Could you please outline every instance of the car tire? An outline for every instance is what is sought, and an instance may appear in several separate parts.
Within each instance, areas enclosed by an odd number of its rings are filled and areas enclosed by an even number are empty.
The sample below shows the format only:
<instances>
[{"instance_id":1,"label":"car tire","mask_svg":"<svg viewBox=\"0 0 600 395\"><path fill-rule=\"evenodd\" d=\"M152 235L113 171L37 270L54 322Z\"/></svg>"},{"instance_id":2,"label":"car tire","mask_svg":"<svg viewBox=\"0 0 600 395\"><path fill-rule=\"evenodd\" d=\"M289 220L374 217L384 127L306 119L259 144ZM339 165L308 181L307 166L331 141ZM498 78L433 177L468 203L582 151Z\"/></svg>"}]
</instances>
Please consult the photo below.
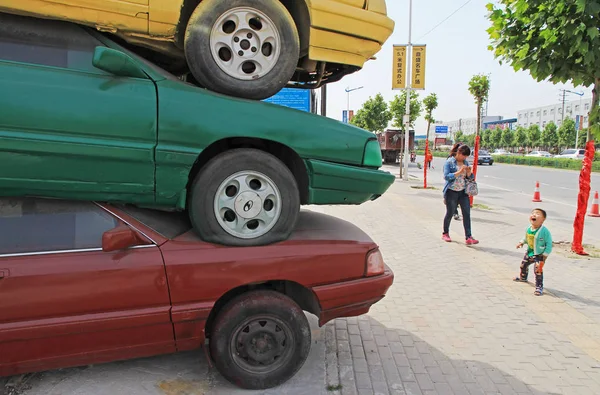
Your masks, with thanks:
<instances>
[{"instance_id":1,"label":"car tire","mask_svg":"<svg viewBox=\"0 0 600 395\"><path fill-rule=\"evenodd\" d=\"M493 161L490 161L489 164L491 167L493 165Z\"/></svg>"},{"instance_id":2,"label":"car tire","mask_svg":"<svg viewBox=\"0 0 600 395\"><path fill-rule=\"evenodd\" d=\"M311 347L311 330L307 319L301 308L289 297L274 291L261 290L245 293L233 299L218 313L211 331L209 344L211 355L219 372L228 380L241 388L257 390L271 388L283 383L293 376L305 363Z\"/></svg>"},{"instance_id":3,"label":"car tire","mask_svg":"<svg viewBox=\"0 0 600 395\"><path fill-rule=\"evenodd\" d=\"M278 0L202 0L191 16L186 31L184 44L187 63L193 75L200 85L213 91L236 97L259 100L265 99L278 93L290 80L295 72L299 57L300 44L298 31L291 15ZM244 27L240 27L239 19L245 15L253 16Z\"/></svg>"},{"instance_id":4,"label":"car tire","mask_svg":"<svg viewBox=\"0 0 600 395\"><path fill-rule=\"evenodd\" d=\"M196 176L191 186L187 204L190 220L198 235L207 242L233 246L250 246L265 245L285 240L292 234L298 217L300 206L299 190L294 176L285 164L273 155L257 149L242 148L227 151L211 159Z\"/></svg>"}]
</instances>

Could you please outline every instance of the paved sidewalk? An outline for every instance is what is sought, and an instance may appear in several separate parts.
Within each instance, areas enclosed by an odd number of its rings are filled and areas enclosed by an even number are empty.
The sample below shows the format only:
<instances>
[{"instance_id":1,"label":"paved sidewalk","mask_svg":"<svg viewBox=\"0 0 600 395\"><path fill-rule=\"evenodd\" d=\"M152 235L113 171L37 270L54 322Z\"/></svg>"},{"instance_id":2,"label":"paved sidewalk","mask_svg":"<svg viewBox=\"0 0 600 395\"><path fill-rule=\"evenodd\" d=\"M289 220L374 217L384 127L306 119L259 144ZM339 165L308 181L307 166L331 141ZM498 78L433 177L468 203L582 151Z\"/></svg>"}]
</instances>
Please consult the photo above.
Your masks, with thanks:
<instances>
[{"instance_id":1,"label":"paved sidewalk","mask_svg":"<svg viewBox=\"0 0 600 395\"><path fill-rule=\"evenodd\" d=\"M420 190L411 188L421 182L406 183L398 180L383 197L376 201L357 207L324 207L317 210L351 220L368 232L380 245L386 261L396 274L395 284L386 297L364 317L337 320L326 327L328 386L342 385L339 394L496 394L535 393L600 394L600 297L597 285L600 278L600 260L575 260L555 253L545 268L546 295L535 298L532 284L514 283L511 279L517 271L522 253L514 248L527 222L527 216L517 212L478 210L473 211L473 230L482 243L475 247L465 247L461 224L453 220L451 234L455 242L446 244L440 240L444 209L440 190Z\"/></svg>"},{"instance_id":2,"label":"paved sidewalk","mask_svg":"<svg viewBox=\"0 0 600 395\"><path fill-rule=\"evenodd\" d=\"M532 284L514 283L511 279L517 272L522 252L514 248L527 223L527 211L500 209L494 205L502 196L491 194L475 199L490 206L491 210L473 210L473 233L482 243L474 247L465 247L461 223L453 220L451 234L455 243L445 243L440 240L444 209L440 190L421 190L410 187L422 185L419 181L405 182L397 180L387 193L376 201L359 206L330 206L309 208L351 221L367 232L380 246L386 262L395 271L395 282L387 296L363 316L336 320L321 328L315 326L315 317L310 316L314 340L308 361L299 373L285 385L266 391L244 391L225 381L198 351L187 353L47 372L23 377L28 381L19 385L17 377L11 379L24 395L93 395L105 394L144 395L288 394L292 395L361 394L466 394L600 394L600 260L573 259L559 252L553 253L545 268L546 295L535 298ZM556 240L568 233L568 226L548 220ZM411 167L411 174L418 176L422 171ZM432 185L441 187L440 181L432 177Z\"/></svg>"}]
</instances>

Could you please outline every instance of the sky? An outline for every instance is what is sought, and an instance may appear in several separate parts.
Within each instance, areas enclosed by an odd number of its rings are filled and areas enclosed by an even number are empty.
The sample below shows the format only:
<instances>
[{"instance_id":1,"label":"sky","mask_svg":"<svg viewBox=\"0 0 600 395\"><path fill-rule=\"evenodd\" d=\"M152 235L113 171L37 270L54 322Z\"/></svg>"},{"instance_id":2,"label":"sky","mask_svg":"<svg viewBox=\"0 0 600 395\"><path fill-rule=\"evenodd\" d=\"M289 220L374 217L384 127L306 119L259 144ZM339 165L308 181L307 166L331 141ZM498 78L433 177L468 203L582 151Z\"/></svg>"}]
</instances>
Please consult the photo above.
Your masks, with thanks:
<instances>
[{"instance_id":1,"label":"sky","mask_svg":"<svg viewBox=\"0 0 600 395\"><path fill-rule=\"evenodd\" d=\"M486 16L488 0L472 0L449 19L428 34L425 34L464 4L468 0L413 0L412 39L413 44L427 44L426 89L419 91L421 99L433 92L437 94L439 104L433 115L436 120L445 122L476 116L476 106L473 98L468 91L468 83L472 76L479 73L490 74L490 92L488 108L488 115L501 115L505 118L517 117L518 110L559 103L559 89L564 88L585 93L584 98L591 97L591 88L577 87L570 85L555 85L549 82L536 82L528 72L516 72L507 64L501 65L487 48L490 42L486 29L491 25ZM408 26L409 0L387 0L388 14L395 22L395 31L376 56L377 60L368 61L362 70L347 76L337 82L329 84L327 90L327 116L341 121L347 102L346 88L365 87L350 93L350 109L356 112L368 98L381 93L388 102L401 92L392 90L392 49L394 44L406 44L408 40ZM426 123L422 113L415 126L416 134L425 134ZM567 94L567 100L579 100L579 96Z\"/></svg>"}]
</instances>

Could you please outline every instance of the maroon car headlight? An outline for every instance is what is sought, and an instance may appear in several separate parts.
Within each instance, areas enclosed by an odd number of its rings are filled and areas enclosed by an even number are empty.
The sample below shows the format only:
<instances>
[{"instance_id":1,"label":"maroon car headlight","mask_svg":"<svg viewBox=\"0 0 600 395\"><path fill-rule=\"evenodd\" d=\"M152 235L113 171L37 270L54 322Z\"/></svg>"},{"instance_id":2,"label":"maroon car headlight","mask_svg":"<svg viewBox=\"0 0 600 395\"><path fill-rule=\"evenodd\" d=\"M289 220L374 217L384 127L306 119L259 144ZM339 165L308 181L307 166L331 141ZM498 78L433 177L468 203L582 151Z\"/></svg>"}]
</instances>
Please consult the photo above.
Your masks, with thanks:
<instances>
[{"instance_id":1,"label":"maroon car headlight","mask_svg":"<svg viewBox=\"0 0 600 395\"><path fill-rule=\"evenodd\" d=\"M366 265L366 276L374 276L383 274L385 270L385 266L382 254L380 253L379 248L371 251L367 254Z\"/></svg>"}]
</instances>

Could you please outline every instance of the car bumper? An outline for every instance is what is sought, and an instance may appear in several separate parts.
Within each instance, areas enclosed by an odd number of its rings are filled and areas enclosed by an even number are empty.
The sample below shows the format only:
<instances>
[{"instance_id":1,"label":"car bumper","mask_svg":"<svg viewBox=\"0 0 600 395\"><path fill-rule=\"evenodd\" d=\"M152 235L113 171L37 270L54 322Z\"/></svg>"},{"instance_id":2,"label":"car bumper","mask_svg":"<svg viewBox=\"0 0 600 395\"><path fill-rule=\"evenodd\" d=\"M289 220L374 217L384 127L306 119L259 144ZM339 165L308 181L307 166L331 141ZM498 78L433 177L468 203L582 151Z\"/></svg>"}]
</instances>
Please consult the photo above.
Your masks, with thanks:
<instances>
[{"instance_id":1,"label":"car bumper","mask_svg":"<svg viewBox=\"0 0 600 395\"><path fill-rule=\"evenodd\" d=\"M387 172L355 166L351 166L332 163L316 160L306 160L305 162L309 175L309 193L308 204L315 204L319 205L330 204L361 204L367 201L376 199L382 195L391 185L395 181L395 176Z\"/></svg>"},{"instance_id":2,"label":"car bumper","mask_svg":"<svg viewBox=\"0 0 600 395\"><path fill-rule=\"evenodd\" d=\"M394 21L385 15L338 2L328 1L312 1L309 59L351 65L362 67L365 62L378 52L392 33L395 25Z\"/></svg>"},{"instance_id":3,"label":"car bumper","mask_svg":"<svg viewBox=\"0 0 600 395\"><path fill-rule=\"evenodd\" d=\"M321 311L319 317L319 325L322 326L328 322L336 318L358 316L367 313L372 305L381 300L385 295L387 291L393 283L394 275L390 268L386 266L385 271L382 275L371 277L330 285L314 287L313 290L317 296L321 306Z\"/></svg>"}]
</instances>

